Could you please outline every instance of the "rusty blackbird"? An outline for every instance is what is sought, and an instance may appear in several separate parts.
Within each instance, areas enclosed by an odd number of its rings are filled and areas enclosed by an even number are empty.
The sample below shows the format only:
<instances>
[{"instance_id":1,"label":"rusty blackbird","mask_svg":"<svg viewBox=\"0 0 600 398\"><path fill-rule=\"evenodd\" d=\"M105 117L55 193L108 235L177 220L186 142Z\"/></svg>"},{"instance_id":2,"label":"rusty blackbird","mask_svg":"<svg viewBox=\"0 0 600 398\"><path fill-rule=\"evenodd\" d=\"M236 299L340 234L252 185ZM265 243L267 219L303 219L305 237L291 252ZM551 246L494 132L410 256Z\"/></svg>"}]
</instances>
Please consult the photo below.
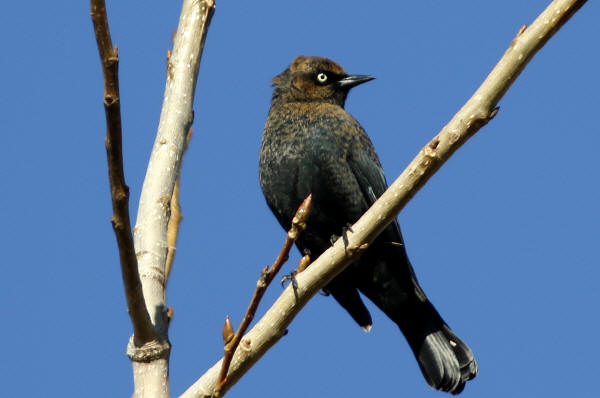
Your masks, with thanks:
<instances>
[{"instance_id":1,"label":"rusty blackbird","mask_svg":"<svg viewBox=\"0 0 600 398\"><path fill-rule=\"evenodd\" d=\"M347 226L355 222L386 189L387 183L379 160L368 136L359 123L343 109L350 88L374 79L370 76L347 74L341 66L327 58L298 56L287 69L273 79L274 89L270 108L263 134L259 165L260 183L268 205L284 229L288 230L297 207L312 192L313 202L306 228L296 243L301 252L309 252L314 259L331 246L331 240L343 235ZM375 240L360 258L329 283L326 289L365 331L371 330L371 317L360 296L359 291L371 300L393 321L398 325L408 342L428 383L436 389L457 394L463 390L465 383L477 375L477 364L469 347L455 335L430 302L420 286L407 256L399 226L395 219Z\"/></svg>"}]
</instances>

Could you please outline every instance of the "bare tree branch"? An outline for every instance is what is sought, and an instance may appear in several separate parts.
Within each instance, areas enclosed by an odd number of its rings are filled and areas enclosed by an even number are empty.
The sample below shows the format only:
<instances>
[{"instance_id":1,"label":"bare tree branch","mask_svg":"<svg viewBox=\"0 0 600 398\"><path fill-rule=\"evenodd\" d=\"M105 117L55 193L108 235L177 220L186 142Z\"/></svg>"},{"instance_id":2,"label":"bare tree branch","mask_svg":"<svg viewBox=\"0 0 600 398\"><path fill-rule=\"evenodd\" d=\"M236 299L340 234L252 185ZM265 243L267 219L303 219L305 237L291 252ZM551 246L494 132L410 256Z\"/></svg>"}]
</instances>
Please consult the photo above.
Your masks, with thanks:
<instances>
[{"instance_id":1,"label":"bare tree branch","mask_svg":"<svg viewBox=\"0 0 600 398\"><path fill-rule=\"evenodd\" d=\"M124 176L122 152L122 132L118 75L118 50L112 44L104 0L91 0L91 16L93 23L104 76L104 103L107 127L107 133L105 141L107 153L108 169L113 211L111 220L118 244L122 275L129 314L132 322L134 333L138 342L143 343L153 340L156 336L145 306L134 248L129 212L129 189L125 182Z\"/></svg>"},{"instance_id":2,"label":"bare tree branch","mask_svg":"<svg viewBox=\"0 0 600 398\"><path fill-rule=\"evenodd\" d=\"M173 192L176 180L179 174L187 134L193 121L193 111L192 106L201 57L210 21L215 9L214 0L184 0L179 23L174 39L174 47L168 58L167 77L164 99L157 135L150 158L140 198L136 226L134 231L136 254L146 307L159 338L140 347L130 340L127 351L133 366L135 395L147 397L169 397L168 363L170 350L168 339L169 314L173 311L168 311L165 304L166 294L167 233Z\"/></svg>"},{"instance_id":3,"label":"bare tree branch","mask_svg":"<svg viewBox=\"0 0 600 398\"><path fill-rule=\"evenodd\" d=\"M352 228L348 234L348 246L340 239L304 271L297 276L297 295L289 285L269 310L244 337L241 345L245 350L237 350L232 361L226 383L222 387L223 394L281 337L295 316L308 301L314 295L366 249L371 241L395 218L398 213L427 181L450 157L462 144L488 122L497 112L496 105L531 58L552 36L586 1L582 0L554 0L527 29L522 28L498 63L475 93L443 129L423 148L400 176ZM209 397L215 385L221 365L220 360L188 389L180 397Z\"/></svg>"},{"instance_id":4,"label":"bare tree branch","mask_svg":"<svg viewBox=\"0 0 600 398\"><path fill-rule=\"evenodd\" d=\"M185 0L183 6L179 24L174 41L174 47L169 62L164 99L157 135L152 151L140 198L136 226L134 230L136 252L147 306L156 329L162 334L166 334L165 299L165 269L167 249L167 229L170 213L170 203L183 152L186 134L193 120L192 104L203 45L214 8L214 2L210 0Z\"/></svg>"},{"instance_id":5,"label":"bare tree branch","mask_svg":"<svg viewBox=\"0 0 600 398\"><path fill-rule=\"evenodd\" d=\"M225 351L220 370L219 377L213 392L213 398L217 398L221 396L222 388L227 380L227 376L230 364L234 354L240 343L243 336L253 319L259 304L267 288L270 284L275 276L289 257L289 252L299 235L306 228L306 221L309 215L312 202L312 193L300 205L292 221L292 225L286 236L283 246L277 258L270 268L266 267L262 271L254 293L241 324L233 337L229 332L232 328L230 318L226 319L223 335L225 343L224 351Z\"/></svg>"}]
</instances>

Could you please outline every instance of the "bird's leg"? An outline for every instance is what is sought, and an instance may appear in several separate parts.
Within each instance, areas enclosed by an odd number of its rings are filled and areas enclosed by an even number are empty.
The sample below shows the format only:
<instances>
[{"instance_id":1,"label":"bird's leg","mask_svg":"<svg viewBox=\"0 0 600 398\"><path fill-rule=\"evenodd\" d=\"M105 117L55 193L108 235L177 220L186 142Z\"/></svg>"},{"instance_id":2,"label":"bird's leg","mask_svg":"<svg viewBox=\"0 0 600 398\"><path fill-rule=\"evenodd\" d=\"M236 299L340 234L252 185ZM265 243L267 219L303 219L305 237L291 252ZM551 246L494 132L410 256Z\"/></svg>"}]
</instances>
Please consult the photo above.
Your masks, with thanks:
<instances>
[{"instance_id":1,"label":"bird's leg","mask_svg":"<svg viewBox=\"0 0 600 398\"><path fill-rule=\"evenodd\" d=\"M285 283L289 281L291 281L294 291L297 287L297 282L295 278L298 272L297 270L292 270L290 273L290 274L283 275L281 279L281 283L282 287L285 287Z\"/></svg>"},{"instance_id":2,"label":"bird's leg","mask_svg":"<svg viewBox=\"0 0 600 398\"><path fill-rule=\"evenodd\" d=\"M333 246L335 243L339 238L339 236L335 235L331 235L330 240L331 245Z\"/></svg>"},{"instance_id":3,"label":"bird's leg","mask_svg":"<svg viewBox=\"0 0 600 398\"><path fill-rule=\"evenodd\" d=\"M282 287L284 287L285 282L290 281L292 286L295 297L298 299L298 296L297 292L298 288L298 284L296 278L294 277L298 274L298 270L292 270L289 275L284 275L281 280Z\"/></svg>"},{"instance_id":4,"label":"bird's leg","mask_svg":"<svg viewBox=\"0 0 600 398\"><path fill-rule=\"evenodd\" d=\"M297 297L297 291L298 285L295 276L305 270L309 266L311 261L310 256L310 251L307 249L304 250L305 255L299 261L297 269L292 271L289 275L283 275L281 283L283 287L286 281L291 281L292 286L294 291Z\"/></svg>"},{"instance_id":5,"label":"bird's leg","mask_svg":"<svg viewBox=\"0 0 600 398\"><path fill-rule=\"evenodd\" d=\"M348 251L349 241L347 234L349 230L349 232L354 232L352 229L352 224L348 223L346 225L342 227L342 231L341 238L343 239L344 247L346 253L346 255ZM340 237L341 236L333 235L330 238L330 241L333 246Z\"/></svg>"},{"instance_id":6,"label":"bird's leg","mask_svg":"<svg viewBox=\"0 0 600 398\"><path fill-rule=\"evenodd\" d=\"M345 227L342 228L342 236L344 244L345 249L347 249L349 244L348 236L347 235L348 231L350 232L354 232L352 229L352 224L348 223L347 223Z\"/></svg>"}]
</instances>

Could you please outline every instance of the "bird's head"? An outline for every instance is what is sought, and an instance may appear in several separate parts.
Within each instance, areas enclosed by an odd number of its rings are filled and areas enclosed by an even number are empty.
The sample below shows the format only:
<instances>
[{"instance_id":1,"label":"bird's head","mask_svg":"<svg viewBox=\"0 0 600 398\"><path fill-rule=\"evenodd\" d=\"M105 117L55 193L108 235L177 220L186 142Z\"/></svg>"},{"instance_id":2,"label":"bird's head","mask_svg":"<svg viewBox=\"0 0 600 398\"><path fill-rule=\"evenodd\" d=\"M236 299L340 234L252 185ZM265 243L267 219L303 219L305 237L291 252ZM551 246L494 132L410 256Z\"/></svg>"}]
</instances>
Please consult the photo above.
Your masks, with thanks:
<instances>
[{"instance_id":1,"label":"bird's head","mask_svg":"<svg viewBox=\"0 0 600 398\"><path fill-rule=\"evenodd\" d=\"M298 55L288 68L273 79L273 85L276 87L273 94L273 101L294 102L300 101L305 102L325 102L337 104L343 107L347 94L351 88L363 83L374 79L374 77L366 75L350 75L337 63L329 59L321 57L310 57Z\"/></svg>"}]
</instances>

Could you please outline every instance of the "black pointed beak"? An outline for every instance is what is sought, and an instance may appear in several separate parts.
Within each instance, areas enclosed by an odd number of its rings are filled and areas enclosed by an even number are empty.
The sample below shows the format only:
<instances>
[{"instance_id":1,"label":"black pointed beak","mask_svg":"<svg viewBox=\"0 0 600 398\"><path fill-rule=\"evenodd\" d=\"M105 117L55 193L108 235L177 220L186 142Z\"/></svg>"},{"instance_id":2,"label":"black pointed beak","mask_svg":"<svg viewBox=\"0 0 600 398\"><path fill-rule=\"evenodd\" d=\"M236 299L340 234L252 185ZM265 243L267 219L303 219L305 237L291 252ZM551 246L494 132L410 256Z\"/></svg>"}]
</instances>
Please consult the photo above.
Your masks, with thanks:
<instances>
[{"instance_id":1,"label":"black pointed beak","mask_svg":"<svg viewBox=\"0 0 600 398\"><path fill-rule=\"evenodd\" d=\"M367 75L348 75L342 79L337 82L338 87L343 88L347 90L351 88L361 84L375 79L375 77Z\"/></svg>"}]
</instances>

